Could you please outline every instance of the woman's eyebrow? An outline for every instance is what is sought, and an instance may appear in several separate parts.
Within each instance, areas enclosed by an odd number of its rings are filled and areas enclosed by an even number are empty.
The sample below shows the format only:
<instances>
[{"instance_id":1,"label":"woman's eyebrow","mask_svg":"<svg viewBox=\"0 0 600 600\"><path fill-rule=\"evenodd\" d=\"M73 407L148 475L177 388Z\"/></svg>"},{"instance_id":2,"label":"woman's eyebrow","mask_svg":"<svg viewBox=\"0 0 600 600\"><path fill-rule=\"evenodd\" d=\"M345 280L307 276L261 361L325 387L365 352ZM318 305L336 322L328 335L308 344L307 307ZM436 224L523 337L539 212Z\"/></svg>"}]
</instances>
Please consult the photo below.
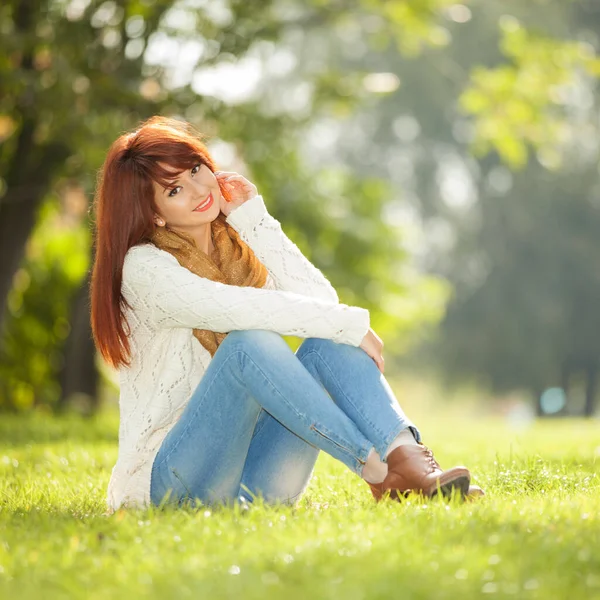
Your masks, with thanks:
<instances>
[{"instance_id":1,"label":"woman's eyebrow","mask_svg":"<svg viewBox=\"0 0 600 600\"><path fill-rule=\"evenodd\" d=\"M179 177L178 177L169 183L169 187L163 187L163 194L171 189L177 184L179 183Z\"/></svg>"}]
</instances>

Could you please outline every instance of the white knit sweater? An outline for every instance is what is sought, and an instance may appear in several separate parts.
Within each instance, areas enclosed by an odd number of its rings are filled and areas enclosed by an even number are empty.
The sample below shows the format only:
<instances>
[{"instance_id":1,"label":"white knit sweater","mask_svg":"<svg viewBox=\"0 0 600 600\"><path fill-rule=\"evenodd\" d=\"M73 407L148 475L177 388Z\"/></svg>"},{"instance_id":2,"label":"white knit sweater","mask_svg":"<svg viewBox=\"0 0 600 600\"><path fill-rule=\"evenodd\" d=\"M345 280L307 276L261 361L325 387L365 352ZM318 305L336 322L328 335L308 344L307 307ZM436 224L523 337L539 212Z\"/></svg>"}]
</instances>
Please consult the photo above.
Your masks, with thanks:
<instances>
[{"instance_id":1,"label":"white knit sweater","mask_svg":"<svg viewBox=\"0 0 600 600\"><path fill-rule=\"evenodd\" d=\"M233 210L226 219L254 252L269 272L265 286L261 288L227 285L198 276L180 265L174 256L149 243L135 246L127 252L123 269L122 293L132 308L125 313L130 329L131 365L119 370L120 390L120 419L118 459L112 471L107 494L109 513L122 506L140 507L150 503L150 479L152 464L164 438L180 416L212 359L210 354L192 334L193 327L220 332L263 329L303 338L316 337L359 346L370 325L369 310L339 303L337 293L321 272L305 258L299 249L284 233L279 222L268 213L262 197L257 195Z\"/></svg>"}]
</instances>

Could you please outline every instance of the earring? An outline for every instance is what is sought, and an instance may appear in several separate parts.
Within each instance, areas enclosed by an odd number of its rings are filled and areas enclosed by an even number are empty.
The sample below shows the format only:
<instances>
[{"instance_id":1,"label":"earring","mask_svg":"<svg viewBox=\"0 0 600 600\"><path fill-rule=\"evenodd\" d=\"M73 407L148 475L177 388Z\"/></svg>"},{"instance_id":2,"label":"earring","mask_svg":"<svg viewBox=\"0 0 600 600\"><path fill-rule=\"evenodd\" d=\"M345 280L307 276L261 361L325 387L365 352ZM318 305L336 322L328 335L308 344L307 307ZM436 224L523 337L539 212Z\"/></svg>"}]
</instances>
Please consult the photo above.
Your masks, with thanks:
<instances>
[{"instance_id":1,"label":"earring","mask_svg":"<svg viewBox=\"0 0 600 600\"><path fill-rule=\"evenodd\" d=\"M157 225L162 226L166 225L165 224L164 220L160 219L159 219L155 221Z\"/></svg>"}]
</instances>

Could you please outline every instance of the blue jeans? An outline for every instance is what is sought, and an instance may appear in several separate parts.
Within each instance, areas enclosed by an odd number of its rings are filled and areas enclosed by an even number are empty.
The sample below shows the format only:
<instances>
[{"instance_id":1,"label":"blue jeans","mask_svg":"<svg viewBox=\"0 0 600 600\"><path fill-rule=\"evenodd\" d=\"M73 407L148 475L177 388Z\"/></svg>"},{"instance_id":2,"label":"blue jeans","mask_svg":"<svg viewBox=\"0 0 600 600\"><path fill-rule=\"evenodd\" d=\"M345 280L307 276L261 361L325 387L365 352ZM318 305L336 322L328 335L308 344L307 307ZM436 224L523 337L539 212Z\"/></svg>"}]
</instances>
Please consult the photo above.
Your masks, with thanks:
<instances>
[{"instance_id":1,"label":"blue jeans","mask_svg":"<svg viewBox=\"0 0 600 600\"><path fill-rule=\"evenodd\" d=\"M231 331L221 343L180 418L165 437L152 466L150 495L152 504L181 504L184 500L197 498L204 504L228 504L262 495L265 502L294 503L308 486L318 454L322 450L339 460L359 476L372 447L383 457L391 441L403 430L410 427L417 440L421 440L420 433L402 411L389 385L373 360L360 348L319 338L306 338L294 353L280 334L265 330Z\"/></svg>"}]
</instances>

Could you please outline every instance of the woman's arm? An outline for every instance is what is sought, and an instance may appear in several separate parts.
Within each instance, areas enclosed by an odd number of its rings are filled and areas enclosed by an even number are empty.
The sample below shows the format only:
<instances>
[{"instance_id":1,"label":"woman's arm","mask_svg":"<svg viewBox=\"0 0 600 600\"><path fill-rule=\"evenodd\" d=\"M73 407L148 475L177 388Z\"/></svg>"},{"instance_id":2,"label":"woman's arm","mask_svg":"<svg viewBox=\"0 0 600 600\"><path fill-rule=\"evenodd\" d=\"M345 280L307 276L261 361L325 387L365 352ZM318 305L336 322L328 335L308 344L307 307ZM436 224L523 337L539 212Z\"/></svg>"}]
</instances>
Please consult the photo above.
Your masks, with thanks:
<instances>
[{"instance_id":1,"label":"woman's arm","mask_svg":"<svg viewBox=\"0 0 600 600\"><path fill-rule=\"evenodd\" d=\"M127 301L137 314L156 328L197 328L226 333L235 330L264 329L304 338L312 337L329 339L359 347L370 326L370 315L368 310L319 298L312 298L298 293L245 286L228 285L198 276L179 264L174 256L149 244L131 248L126 256L123 271L123 293Z\"/></svg>"},{"instance_id":2,"label":"woman's arm","mask_svg":"<svg viewBox=\"0 0 600 600\"><path fill-rule=\"evenodd\" d=\"M268 213L262 195L256 195L231 211L226 220L235 229L273 276L277 289L293 292L314 298L325 300L329 302L338 303L339 299L335 289L319 269L314 266L302 253L296 244L290 240L283 231L280 223Z\"/></svg>"}]
</instances>

